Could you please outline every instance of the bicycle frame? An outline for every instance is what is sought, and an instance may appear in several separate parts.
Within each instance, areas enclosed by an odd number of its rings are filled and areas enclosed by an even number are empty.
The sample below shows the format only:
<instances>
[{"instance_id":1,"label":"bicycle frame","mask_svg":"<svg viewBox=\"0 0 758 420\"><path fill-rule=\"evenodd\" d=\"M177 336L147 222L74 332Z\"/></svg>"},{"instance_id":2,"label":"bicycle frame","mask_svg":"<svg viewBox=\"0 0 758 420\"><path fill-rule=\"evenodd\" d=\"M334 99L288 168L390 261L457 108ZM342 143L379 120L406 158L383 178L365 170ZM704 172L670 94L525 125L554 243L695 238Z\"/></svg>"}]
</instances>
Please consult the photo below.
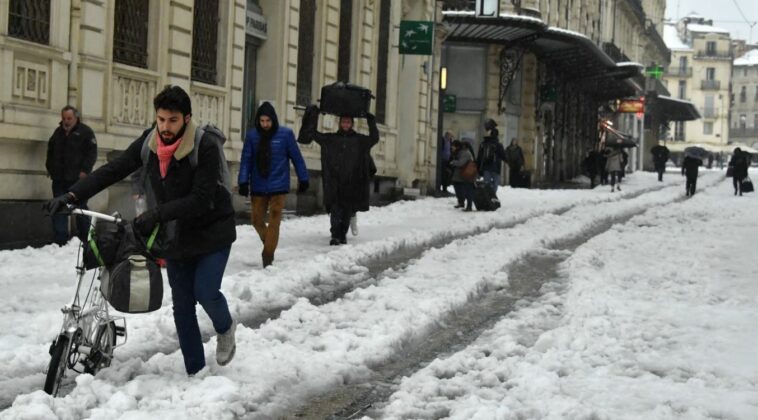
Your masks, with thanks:
<instances>
[{"instance_id":1,"label":"bicycle frame","mask_svg":"<svg viewBox=\"0 0 758 420\"><path fill-rule=\"evenodd\" d=\"M60 331L50 348L51 361L44 390L55 396L67 368L79 372L75 367L80 360L84 368L83 372L95 374L100 367L109 365L112 357L113 349L126 343L127 339L125 318L110 316L109 307L100 290L99 283L103 275L102 267L97 268L89 284L84 299L80 296L84 289L86 272L82 258L78 258L76 268L77 277L76 290L72 301L61 308L64 318ZM121 223L122 219L117 216L111 216L93 211L73 208L71 214L91 217L89 237L92 238L97 221L101 220L114 223ZM81 256L89 242L83 242L79 247ZM57 349L59 343L66 348ZM54 373L49 371L55 369Z\"/></svg>"}]
</instances>

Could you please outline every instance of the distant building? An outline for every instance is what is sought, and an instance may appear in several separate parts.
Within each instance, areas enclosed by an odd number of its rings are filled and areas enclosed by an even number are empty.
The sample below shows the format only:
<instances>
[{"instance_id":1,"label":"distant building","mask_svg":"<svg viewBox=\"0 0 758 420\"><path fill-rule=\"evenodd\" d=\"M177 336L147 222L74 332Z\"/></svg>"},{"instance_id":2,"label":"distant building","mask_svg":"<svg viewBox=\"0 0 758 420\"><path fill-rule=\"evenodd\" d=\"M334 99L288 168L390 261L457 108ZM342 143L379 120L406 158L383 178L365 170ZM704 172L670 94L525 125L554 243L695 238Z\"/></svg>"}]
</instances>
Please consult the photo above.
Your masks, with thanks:
<instances>
[{"instance_id":1,"label":"distant building","mask_svg":"<svg viewBox=\"0 0 758 420\"><path fill-rule=\"evenodd\" d=\"M732 73L733 93L734 97L731 112L731 121L729 138L733 143L745 145L758 149L758 49L754 49L734 60Z\"/></svg>"},{"instance_id":2,"label":"distant building","mask_svg":"<svg viewBox=\"0 0 758 420\"><path fill-rule=\"evenodd\" d=\"M712 21L695 14L691 14L675 24L667 22L664 31L664 40L672 52L671 65L664 76L664 81L674 98L688 100L695 104L702 117L698 120L685 122L675 122L669 132L667 140L674 141L668 146L674 152L692 144L698 144L713 152L726 151L729 140L729 116L732 55L730 34L728 30L712 26ZM676 142L682 142L678 147Z\"/></svg>"}]
</instances>

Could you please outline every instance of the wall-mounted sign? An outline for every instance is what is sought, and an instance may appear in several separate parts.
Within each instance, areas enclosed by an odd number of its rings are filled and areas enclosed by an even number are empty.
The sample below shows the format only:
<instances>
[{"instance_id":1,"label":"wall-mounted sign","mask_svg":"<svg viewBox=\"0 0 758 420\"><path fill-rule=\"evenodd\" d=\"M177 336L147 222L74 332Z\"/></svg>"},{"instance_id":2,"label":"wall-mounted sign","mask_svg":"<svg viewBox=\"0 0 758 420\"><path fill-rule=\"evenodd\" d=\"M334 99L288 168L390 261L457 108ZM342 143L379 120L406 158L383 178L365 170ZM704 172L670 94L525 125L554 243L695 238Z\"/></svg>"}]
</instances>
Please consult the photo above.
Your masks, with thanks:
<instances>
[{"instance_id":1,"label":"wall-mounted sign","mask_svg":"<svg viewBox=\"0 0 758 420\"><path fill-rule=\"evenodd\" d=\"M644 113L644 101L637 99L628 99L624 100L620 100L619 103L617 112L622 113Z\"/></svg>"},{"instance_id":2,"label":"wall-mounted sign","mask_svg":"<svg viewBox=\"0 0 758 420\"><path fill-rule=\"evenodd\" d=\"M451 113L456 112L457 108L457 99L456 95L443 95L443 112L446 112Z\"/></svg>"},{"instance_id":3,"label":"wall-mounted sign","mask_svg":"<svg viewBox=\"0 0 758 420\"><path fill-rule=\"evenodd\" d=\"M400 25L399 54L427 55L431 55L433 50L434 30L434 22L430 21L401 21Z\"/></svg>"},{"instance_id":4,"label":"wall-mounted sign","mask_svg":"<svg viewBox=\"0 0 758 420\"><path fill-rule=\"evenodd\" d=\"M499 12L500 0L476 0L475 13L476 17L484 18L488 17L495 18L499 16Z\"/></svg>"},{"instance_id":5,"label":"wall-mounted sign","mask_svg":"<svg viewBox=\"0 0 758 420\"><path fill-rule=\"evenodd\" d=\"M246 33L252 36L263 39L267 39L267 21L265 16L255 11L251 10L247 10L246 15Z\"/></svg>"}]
</instances>

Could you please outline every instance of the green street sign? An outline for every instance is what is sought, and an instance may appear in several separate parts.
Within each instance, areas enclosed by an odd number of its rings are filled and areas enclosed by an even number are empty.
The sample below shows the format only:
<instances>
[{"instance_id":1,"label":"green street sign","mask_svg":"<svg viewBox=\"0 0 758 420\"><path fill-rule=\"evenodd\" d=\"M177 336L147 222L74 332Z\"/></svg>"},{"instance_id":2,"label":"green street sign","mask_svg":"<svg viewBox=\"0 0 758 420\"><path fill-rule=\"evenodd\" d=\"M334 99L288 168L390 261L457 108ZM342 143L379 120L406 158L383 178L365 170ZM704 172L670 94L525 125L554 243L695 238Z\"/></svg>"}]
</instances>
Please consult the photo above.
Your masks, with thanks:
<instances>
[{"instance_id":1,"label":"green street sign","mask_svg":"<svg viewBox=\"0 0 758 420\"><path fill-rule=\"evenodd\" d=\"M401 21L400 24L399 54L426 55L431 55L433 50L434 28L434 22L430 21Z\"/></svg>"},{"instance_id":2,"label":"green street sign","mask_svg":"<svg viewBox=\"0 0 758 420\"><path fill-rule=\"evenodd\" d=\"M446 112L451 113L456 112L457 106L457 99L456 95L443 95L443 112Z\"/></svg>"},{"instance_id":3,"label":"green street sign","mask_svg":"<svg viewBox=\"0 0 758 420\"><path fill-rule=\"evenodd\" d=\"M661 79L661 78L663 74L663 67L659 65L653 65L655 66L650 66L646 67L646 75L654 79Z\"/></svg>"}]
</instances>

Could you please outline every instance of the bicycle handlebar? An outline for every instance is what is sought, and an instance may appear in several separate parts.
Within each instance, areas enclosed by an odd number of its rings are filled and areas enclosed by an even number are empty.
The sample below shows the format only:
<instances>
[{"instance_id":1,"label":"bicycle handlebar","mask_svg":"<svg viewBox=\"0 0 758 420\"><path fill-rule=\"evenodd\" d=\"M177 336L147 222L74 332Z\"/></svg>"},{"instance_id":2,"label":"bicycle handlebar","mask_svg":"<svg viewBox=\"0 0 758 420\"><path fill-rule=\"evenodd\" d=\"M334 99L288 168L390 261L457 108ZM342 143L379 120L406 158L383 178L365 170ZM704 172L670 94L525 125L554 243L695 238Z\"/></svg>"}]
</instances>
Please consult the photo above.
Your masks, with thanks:
<instances>
[{"instance_id":1,"label":"bicycle handlebar","mask_svg":"<svg viewBox=\"0 0 758 420\"><path fill-rule=\"evenodd\" d=\"M124 221L121 217L118 217L105 214L89 210L86 210L78 208L71 208L71 214L88 216L89 217L115 223L120 223Z\"/></svg>"}]
</instances>

